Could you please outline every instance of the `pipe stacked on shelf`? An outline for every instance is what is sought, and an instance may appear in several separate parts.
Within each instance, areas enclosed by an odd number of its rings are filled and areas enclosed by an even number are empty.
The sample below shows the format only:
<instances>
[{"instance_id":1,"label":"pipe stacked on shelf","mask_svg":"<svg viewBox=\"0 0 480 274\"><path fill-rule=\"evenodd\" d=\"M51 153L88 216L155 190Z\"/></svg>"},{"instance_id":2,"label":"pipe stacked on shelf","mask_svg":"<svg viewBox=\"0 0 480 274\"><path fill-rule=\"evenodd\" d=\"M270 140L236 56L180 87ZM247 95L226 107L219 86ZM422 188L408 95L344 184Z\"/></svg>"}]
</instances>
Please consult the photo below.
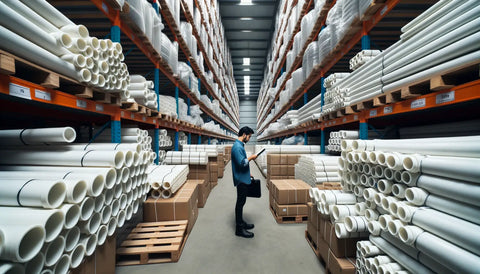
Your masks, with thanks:
<instances>
[{"instance_id":1,"label":"pipe stacked on shelf","mask_svg":"<svg viewBox=\"0 0 480 274\"><path fill-rule=\"evenodd\" d=\"M358 131L353 131L341 130L337 132L330 132L330 137L328 142L327 149L331 152L342 152L341 145L342 140L351 140L358 139Z\"/></svg>"},{"instance_id":2,"label":"pipe stacked on shelf","mask_svg":"<svg viewBox=\"0 0 480 274\"><path fill-rule=\"evenodd\" d=\"M215 145L183 145L182 150L185 152L206 152L209 158L210 157L217 157L219 152L224 151L224 147L223 146Z\"/></svg>"},{"instance_id":3,"label":"pipe stacked on shelf","mask_svg":"<svg viewBox=\"0 0 480 274\"><path fill-rule=\"evenodd\" d=\"M208 153L206 152L193 152L173 151L168 151L166 155L165 162L169 165L179 165L183 164L202 165L207 165L208 163Z\"/></svg>"},{"instance_id":4,"label":"pipe stacked on shelf","mask_svg":"<svg viewBox=\"0 0 480 274\"><path fill-rule=\"evenodd\" d=\"M135 102L139 104L147 107L151 109L157 110L158 105L157 100L157 95L153 89L154 85L153 81L147 81L143 76L139 75L130 75L130 82L128 86L128 90L130 96L126 98L122 98L122 101L127 102Z\"/></svg>"},{"instance_id":5,"label":"pipe stacked on shelf","mask_svg":"<svg viewBox=\"0 0 480 274\"><path fill-rule=\"evenodd\" d=\"M480 163L480 136L469 136L465 137L453 137L395 140L342 140L342 157L339 161L344 187L349 189L353 187L355 195L366 198L365 204L359 203L355 206L364 210L364 215L368 222L368 228L371 234L392 242L388 237L412 247L415 253L414 258L434 272L447 273L473 273L480 268L480 241L474 237L480 230L480 204L478 200L480 193L479 181L480 173L477 167ZM408 263L398 260L398 264L411 271ZM386 253L388 248L371 240ZM358 265L369 265L361 259ZM450 254L456 254L453 258Z\"/></svg>"},{"instance_id":6,"label":"pipe stacked on shelf","mask_svg":"<svg viewBox=\"0 0 480 274\"><path fill-rule=\"evenodd\" d=\"M188 142L188 136L184 133L186 132L179 132L179 145L182 146L187 144Z\"/></svg>"},{"instance_id":7,"label":"pipe stacked on shelf","mask_svg":"<svg viewBox=\"0 0 480 274\"><path fill-rule=\"evenodd\" d=\"M25 1L18 1L8 0L0 3L0 38L10 43L2 43L0 48L53 71L107 92L119 92L121 97L128 96L127 88L129 81L129 75L120 43L115 43L108 39L99 39L89 36L88 29L84 26L75 24L45 0Z\"/></svg>"},{"instance_id":8,"label":"pipe stacked on shelf","mask_svg":"<svg viewBox=\"0 0 480 274\"><path fill-rule=\"evenodd\" d=\"M362 50L353 57L349 62L349 66L350 70L354 71L355 70L369 61L381 52L378 50Z\"/></svg>"},{"instance_id":9,"label":"pipe stacked on shelf","mask_svg":"<svg viewBox=\"0 0 480 274\"><path fill-rule=\"evenodd\" d=\"M148 180L152 189L151 196L156 199L159 198L169 198L186 182L189 171L188 165L151 165L147 167L146 174L148 174Z\"/></svg>"},{"instance_id":10,"label":"pipe stacked on shelf","mask_svg":"<svg viewBox=\"0 0 480 274\"><path fill-rule=\"evenodd\" d=\"M334 156L321 155L315 154L310 155L302 155L299 159L298 163L295 166L295 178L300 179L309 184L313 187L323 184L325 182L340 182L340 178L338 172L338 157Z\"/></svg>"},{"instance_id":11,"label":"pipe stacked on shelf","mask_svg":"<svg viewBox=\"0 0 480 274\"><path fill-rule=\"evenodd\" d=\"M171 136L168 135L168 131L166 129L163 129L159 130L159 148L168 148L172 147L173 144Z\"/></svg>"},{"instance_id":12,"label":"pipe stacked on shelf","mask_svg":"<svg viewBox=\"0 0 480 274\"><path fill-rule=\"evenodd\" d=\"M103 245L107 236L113 235L116 229L120 227L135 214L150 188L145 170L152 160L146 153L138 154L140 147L136 144L70 144L75 138L76 133L68 128L34 129L0 132L2 141L0 175L3 181L1 187L15 186L16 182L22 182L22 188L1 189L0 219L4 221L0 224L1 260L18 263L25 268L26 273L39 273L43 270L50 270L56 273L67 273L69 269L78 267L84 257L92 255L97 246ZM17 139L23 140L26 145L19 145ZM21 219L17 216L29 216ZM5 204L10 201L15 203Z\"/></svg>"}]
</instances>

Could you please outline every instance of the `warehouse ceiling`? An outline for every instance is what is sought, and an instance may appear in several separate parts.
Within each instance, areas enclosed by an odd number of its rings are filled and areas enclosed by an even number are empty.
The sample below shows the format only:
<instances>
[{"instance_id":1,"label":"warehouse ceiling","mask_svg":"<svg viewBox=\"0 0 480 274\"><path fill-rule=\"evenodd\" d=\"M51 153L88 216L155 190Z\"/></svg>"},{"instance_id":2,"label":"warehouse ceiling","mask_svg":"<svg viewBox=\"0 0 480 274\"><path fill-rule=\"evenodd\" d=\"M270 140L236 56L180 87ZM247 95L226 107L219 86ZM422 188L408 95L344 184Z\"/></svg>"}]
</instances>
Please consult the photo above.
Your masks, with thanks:
<instances>
[{"instance_id":1,"label":"warehouse ceiling","mask_svg":"<svg viewBox=\"0 0 480 274\"><path fill-rule=\"evenodd\" d=\"M272 0L253 0L251 5L240 4L240 0L219 0L220 13L225 32L226 39L231 52L235 79L237 86L240 100L244 99L248 100L257 98L262 80L269 48L275 26L275 15L280 1ZM244 76L250 76L250 95L245 95ZM250 58L250 65L243 65L243 58Z\"/></svg>"}]
</instances>

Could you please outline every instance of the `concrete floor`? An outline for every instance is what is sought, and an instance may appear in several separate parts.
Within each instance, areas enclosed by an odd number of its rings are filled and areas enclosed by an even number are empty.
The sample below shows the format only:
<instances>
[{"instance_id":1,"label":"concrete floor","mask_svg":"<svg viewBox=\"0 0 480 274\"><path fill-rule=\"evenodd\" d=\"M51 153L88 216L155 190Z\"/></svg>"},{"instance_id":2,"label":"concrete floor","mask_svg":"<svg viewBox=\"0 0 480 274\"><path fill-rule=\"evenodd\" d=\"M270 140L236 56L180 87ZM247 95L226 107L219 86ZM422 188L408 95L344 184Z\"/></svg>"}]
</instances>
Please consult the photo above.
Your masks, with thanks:
<instances>
[{"instance_id":1,"label":"concrete floor","mask_svg":"<svg viewBox=\"0 0 480 274\"><path fill-rule=\"evenodd\" d=\"M179 262L175 263L156 264L122 267L117 267L116 273L121 274L126 273L130 274L155 273L289 273L325 273L324 267L318 260L305 239L306 224L277 224L269 210L268 193L265 180L255 163L251 162L251 171L253 176L262 180L262 199L248 198L244 210L244 219L248 222L254 223L256 227L252 230L255 234L255 238L249 239L241 238L234 235L235 226L234 215L234 208L236 200L236 190L233 185L231 167L230 163L226 166L224 176L212 191L204 208L199 209L199 215L195 225L188 238Z\"/></svg>"}]
</instances>

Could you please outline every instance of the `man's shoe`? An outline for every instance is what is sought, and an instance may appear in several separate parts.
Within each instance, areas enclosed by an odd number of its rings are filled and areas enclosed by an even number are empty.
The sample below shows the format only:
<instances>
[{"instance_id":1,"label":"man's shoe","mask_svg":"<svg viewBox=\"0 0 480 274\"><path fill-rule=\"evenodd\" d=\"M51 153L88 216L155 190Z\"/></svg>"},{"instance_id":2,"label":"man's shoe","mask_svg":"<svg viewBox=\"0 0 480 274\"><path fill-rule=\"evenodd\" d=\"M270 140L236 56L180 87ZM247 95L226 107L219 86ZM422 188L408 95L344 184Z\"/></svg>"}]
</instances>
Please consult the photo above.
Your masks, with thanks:
<instances>
[{"instance_id":1,"label":"man's shoe","mask_svg":"<svg viewBox=\"0 0 480 274\"><path fill-rule=\"evenodd\" d=\"M241 237L248 238L252 238L254 237L254 233L250 232L246 230L242 227L243 228L237 228L236 231L235 235Z\"/></svg>"},{"instance_id":2,"label":"man's shoe","mask_svg":"<svg viewBox=\"0 0 480 274\"><path fill-rule=\"evenodd\" d=\"M243 226L245 230L246 229L249 230L254 228L254 224L249 224L245 222L244 222Z\"/></svg>"}]
</instances>

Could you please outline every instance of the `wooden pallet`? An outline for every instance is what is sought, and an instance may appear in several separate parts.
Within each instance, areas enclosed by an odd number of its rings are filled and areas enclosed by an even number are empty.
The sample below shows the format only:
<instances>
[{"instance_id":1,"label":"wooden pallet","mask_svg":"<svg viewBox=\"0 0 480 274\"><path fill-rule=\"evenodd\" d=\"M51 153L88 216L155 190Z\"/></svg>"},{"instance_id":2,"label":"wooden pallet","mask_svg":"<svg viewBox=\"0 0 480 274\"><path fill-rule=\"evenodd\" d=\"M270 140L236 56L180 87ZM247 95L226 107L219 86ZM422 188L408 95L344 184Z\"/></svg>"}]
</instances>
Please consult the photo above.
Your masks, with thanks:
<instances>
[{"instance_id":1,"label":"wooden pallet","mask_svg":"<svg viewBox=\"0 0 480 274\"><path fill-rule=\"evenodd\" d=\"M288 224L301 223L305 223L308 221L308 217L307 215L287 216L278 216L273 208L270 205L270 210L277 223L282 224Z\"/></svg>"},{"instance_id":2,"label":"wooden pallet","mask_svg":"<svg viewBox=\"0 0 480 274\"><path fill-rule=\"evenodd\" d=\"M373 0L370 5L365 12L360 20L362 21L366 21L370 20L377 11L385 5L386 0Z\"/></svg>"},{"instance_id":3,"label":"wooden pallet","mask_svg":"<svg viewBox=\"0 0 480 274\"><path fill-rule=\"evenodd\" d=\"M138 224L127 238L117 250L117 265L135 265L156 263L175 262L179 260L188 236L186 232L188 220L180 221L156 222L142 223Z\"/></svg>"}]
</instances>

